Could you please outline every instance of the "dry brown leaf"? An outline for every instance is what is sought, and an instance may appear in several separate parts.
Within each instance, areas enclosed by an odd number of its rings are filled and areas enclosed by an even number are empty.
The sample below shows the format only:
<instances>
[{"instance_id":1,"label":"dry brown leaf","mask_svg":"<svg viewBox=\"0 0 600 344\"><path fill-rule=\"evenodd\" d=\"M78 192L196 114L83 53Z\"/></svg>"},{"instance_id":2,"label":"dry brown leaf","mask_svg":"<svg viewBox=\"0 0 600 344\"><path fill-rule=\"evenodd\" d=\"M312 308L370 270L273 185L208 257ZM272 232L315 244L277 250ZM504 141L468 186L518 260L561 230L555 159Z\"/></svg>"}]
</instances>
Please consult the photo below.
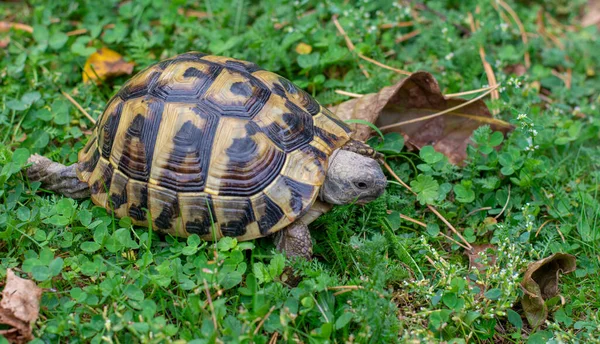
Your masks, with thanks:
<instances>
[{"instance_id":1,"label":"dry brown leaf","mask_svg":"<svg viewBox=\"0 0 600 344\"><path fill-rule=\"evenodd\" d=\"M521 303L527 319L530 325L535 328L543 324L548 315L548 311L545 301L557 295L559 291L559 286L558 281L560 273L566 274L572 272L576 269L576 258L572 255L560 253L556 253L551 256L530 264L525 273L521 283L521 287L524 293Z\"/></svg>"},{"instance_id":2,"label":"dry brown leaf","mask_svg":"<svg viewBox=\"0 0 600 344\"><path fill-rule=\"evenodd\" d=\"M449 109L468 102L464 99L444 97L435 78L428 72L416 72L395 85L382 88L378 93L365 95L359 98L349 100L336 106L329 108L343 120L354 119L362 119L381 127L409 120L413 120ZM478 100L461 108L437 117L392 128L382 132L398 132L404 136L406 145L409 149L419 149L424 146L431 145L438 151L446 155L453 164L461 164L466 157L466 149L473 131L484 124L490 125L492 130L501 132L505 135L514 128L510 123L493 118L484 100ZM354 130L353 139L364 140L372 134L371 128L362 124L350 124Z\"/></svg>"},{"instance_id":3,"label":"dry brown leaf","mask_svg":"<svg viewBox=\"0 0 600 344\"><path fill-rule=\"evenodd\" d=\"M581 20L581 26L585 27L593 25L597 25L600 29L600 0L588 0L587 6L584 7L584 14Z\"/></svg>"},{"instance_id":4,"label":"dry brown leaf","mask_svg":"<svg viewBox=\"0 0 600 344\"><path fill-rule=\"evenodd\" d=\"M39 307L42 291L33 281L23 279L15 275L11 269L7 269L7 275L5 287L2 293L2 299L0 302L0 324L8 325L13 328L0 330L0 334L4 336L10 343L25 343L33 339L31 324L37 320L39 313Z\"/></svg>"},{"instance_id":5,"label":"dry brown leaf","mask_svg":"<svg viewBox=\"0 0 600 344\"><path fill-rule=\"evenodd\" d=\"M134 65L132 62L126 62L120 54L105 47L89 56L86 62L82 73L83 81L86 82L93 80L99 83L104 80L121 75L128 75L132 73Z\"/></svg>"}]
</instances>

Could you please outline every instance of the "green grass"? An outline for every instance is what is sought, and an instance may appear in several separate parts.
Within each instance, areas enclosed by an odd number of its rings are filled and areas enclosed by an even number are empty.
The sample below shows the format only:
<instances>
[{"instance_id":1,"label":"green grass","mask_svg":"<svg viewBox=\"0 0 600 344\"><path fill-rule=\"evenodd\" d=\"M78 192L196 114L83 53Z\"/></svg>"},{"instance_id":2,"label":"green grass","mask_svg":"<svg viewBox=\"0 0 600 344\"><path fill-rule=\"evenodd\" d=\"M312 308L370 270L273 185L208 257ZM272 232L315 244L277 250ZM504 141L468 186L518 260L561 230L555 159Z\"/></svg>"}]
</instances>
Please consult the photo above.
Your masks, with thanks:
<instances>
[{"instance_id":1,"label":"green grass","mask_svg":"<svg viewBox=\"0 0 600 344\"><path fill-rule=\"evenodd\" d=\"M600 138L598 29L577 27L586 1L507 1L524 24L529 40L525 46L514 22L506 24L490 1L426 1L432 12L413 5L421 21L413 27L382 29L381 24L412 20L410 8L391 1L276 1L205 1L195 6L183 1L58 1L0 4L0 18L33 26L33 33L18 30L0 34L0 41L10 37L10 43L0 53L0 277L4 278L6 269L12 267L44 288L40 317L33 327L37 342L150 342L243 342L266 343L274 337L283 342L327 343L434 342L591 342L600 337L599 218ZM465 166L455 167L429 149L389 155L387 161L398 175L418 192L417 196L391 182L384 196L367 206L339 206L311 225L315 246L314 261L286 262L268 238L241 243L225 238L216 244L202 242L195 236L187 239L161 238L145 228L133 227L128 219L115 219L87 200L76 201L45 192L24 177L27 156L37 152L65 164L74 163L93 125L60 94L67 91L95 118L128 77L121 77L98 86L82 82L81 71L88 55L105 45L136 63L135 71L166 57L194 50L246 59L290 79L328 106L349 99L333 91L339 89L356 93L375 92L403 77L364 61L349 50L330 19L337 14L360 53L400 69L430 71L447 94L483 87L488 83L477 46L482 45L499 82L503 84L500 101L485 101L498 117L517 126L496 152L489 143L500 139L485 126L475 132ZM564 306L558 298L548 301L549 320L539 328L530 328L522 314L519 283L527 264L560 251L577 256L577 271L560 279ZM497 261L484 272L471 271L464 250L439 234L452 235L443 222L426 208L425 203L433 205L473 244L491 243L498 246ZM543 11L573 29L546 22L545 29L564 45L564 49L537 29L538 12ZM293 289L278 280L286 265L293 265L305 279ZM517 78L508 67L523 63L526 50L531 55L531 65L526 74ZM467 36L460 29L469 27L467 13L474 13L482 28ZM185 17L176 12L180 7L209 13L208 18ZM313 47L310 55L298 55L294 48L301 42ZM397 45L395 39L418 28L419 35ZM565 75L568 68L572 73L570 89L552 71ZM426 223L427 229L399 218L399 213ZM85 35L65 36L66 31L87 28ZM359 63L370 73L370 79L363 76Z\"/></svg>"}]
</instances>

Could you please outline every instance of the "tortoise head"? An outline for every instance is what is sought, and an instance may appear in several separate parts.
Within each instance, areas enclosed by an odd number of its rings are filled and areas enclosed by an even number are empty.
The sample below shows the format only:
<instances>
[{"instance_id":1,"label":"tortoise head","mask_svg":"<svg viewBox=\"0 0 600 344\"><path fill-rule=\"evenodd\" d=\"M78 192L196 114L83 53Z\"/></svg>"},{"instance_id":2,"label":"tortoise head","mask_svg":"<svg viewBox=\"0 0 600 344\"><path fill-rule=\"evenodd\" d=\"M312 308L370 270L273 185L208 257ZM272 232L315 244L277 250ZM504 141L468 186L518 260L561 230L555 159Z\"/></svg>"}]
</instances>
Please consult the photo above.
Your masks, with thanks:
<instances>
[{"instance_id":1,"label":"tortoise head","mask_svg":"<svg viewBox=\"0 0 600 344\"><path fill-rule=\"evenodd\" d=\"M348 204L354 202L361 204L367 203L379 197L384 191L387 184L387 180L378 161L371 157L365 156L342 148L334 151L329 160L329 165L325 181L320 190L320 199L331 204Z\"/></svg>"}]
</instances>

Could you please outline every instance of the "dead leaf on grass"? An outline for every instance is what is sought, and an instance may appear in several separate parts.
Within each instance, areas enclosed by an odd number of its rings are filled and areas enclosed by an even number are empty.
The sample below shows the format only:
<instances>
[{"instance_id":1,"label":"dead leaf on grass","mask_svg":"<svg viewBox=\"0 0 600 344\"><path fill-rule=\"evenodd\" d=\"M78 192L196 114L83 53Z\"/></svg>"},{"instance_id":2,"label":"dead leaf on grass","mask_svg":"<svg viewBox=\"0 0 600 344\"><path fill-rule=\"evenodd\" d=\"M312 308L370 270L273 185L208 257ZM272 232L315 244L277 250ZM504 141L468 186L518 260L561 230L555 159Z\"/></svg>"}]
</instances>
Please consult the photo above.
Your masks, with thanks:
<instances>
[{"instance_id":1,"label":"dead leaf on grass","mask_svg":"<svg viewBox=\"0 0 600 344\"><path fill-rule=\"evenodd\" d=\"M572 272L576 269L576 258L572 255L560 253L556 253L551 256L530 264L527 269L521 283L521 287L524 293L521 303L527 319L530 325L535 328L543 324L548 315L548 311L545 301L557 295L559 291L559 284L558 282L560 273L566 274Z\"/></svg>"},{"instance_id":2,"label":"dead leaf on grass","mask_svg":"<svg viewBox=\"0 0 600 344\"><path fill-rule=\"evenodd\" d=\"M587 6L584 7L584 14L581 20L581 26L585 27L593 25L597 25L600 29L600 0L588 0Z\"/></svg>"},{"instance_id":3,"label":"dead leaf on grass","mask_svg":"<svg viewBox=\"0 0 600 344\"><path fill-rule=\"evenodd\" d=\"M466 158L466 149L473 131L482 125L489 124L492 130L501 132L505 135L514 128L511 124L494 118L483 100L478 100L459 109L451 111L440 116L420 121L418 119L427 116L464 104L469 100L445 97L441 92L438 83L430 73L424 72L416 72L395 85L382 88L378 93L364 95L359 98L352 99L330 108L335 113L343 120L354 119L360 119L373 123L380 128L390 125L411 120L417 121L381 131L385 132L397 132L403 134L408 149L418 149L427 145L432 145L435 150L446 155L453 164L461 164ZM354 129L353 138L360 140L364 140L372 134L372 128L363 124L352 123L350 128Z\"/></svg>"},{"instance_id":4,"label":"dead leaf on grass","mask_svg":"<svg viewBox=\"0 0 600 344\"><path fill-rule=\"evenodd\" d=\"M105 47L99 50L88 57L83 70L82 75L84 82L95 81L98 83L106 79L122 75L129 75L133 72L134 63L125 61L122 55Z\"/></svg>"},{"instance_id":5,"label":"dead leaf on grass","mask_svg":"<svg viewBox=\"0 0 600 344\"><path fill-rule=\"evenodd\" d=\"M7 275L5 287L2 293L2 299L0 302L0 324L7 325L12 328L0 330L0 334L6 338L11 343L25 343L33 339L31 324L37 320L39 313L39 307L42 291L33 281L23 279L15 275L11 269L7 269Z\"/></svg>"}]
</instances>

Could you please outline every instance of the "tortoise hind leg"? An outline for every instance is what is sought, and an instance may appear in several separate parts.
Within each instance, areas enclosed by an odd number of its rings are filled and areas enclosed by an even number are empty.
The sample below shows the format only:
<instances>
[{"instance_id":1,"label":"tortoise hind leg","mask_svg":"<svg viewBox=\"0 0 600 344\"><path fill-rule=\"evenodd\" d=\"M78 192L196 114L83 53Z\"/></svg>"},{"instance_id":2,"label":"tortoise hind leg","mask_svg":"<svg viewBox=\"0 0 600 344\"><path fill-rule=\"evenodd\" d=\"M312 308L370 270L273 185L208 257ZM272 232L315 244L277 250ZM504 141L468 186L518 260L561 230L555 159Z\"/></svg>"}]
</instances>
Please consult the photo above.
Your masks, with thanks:
<instances>
[{"instance_id":1,"label":"tortoise hind leg","mask_svg":"<svg viewBox=\"0 0 600 344\"><path fill-rule=\"evenodd\" d=\"M34 153L27 161L33 164L27 170L27 175L30 181L40 181L44 188L64 195L71 198L86 198L90 196L90 192L88 184L79 180L76 173L76 168L77 164L67 166L54 162L47 158Z\"/></svg>"}]
</instances>

